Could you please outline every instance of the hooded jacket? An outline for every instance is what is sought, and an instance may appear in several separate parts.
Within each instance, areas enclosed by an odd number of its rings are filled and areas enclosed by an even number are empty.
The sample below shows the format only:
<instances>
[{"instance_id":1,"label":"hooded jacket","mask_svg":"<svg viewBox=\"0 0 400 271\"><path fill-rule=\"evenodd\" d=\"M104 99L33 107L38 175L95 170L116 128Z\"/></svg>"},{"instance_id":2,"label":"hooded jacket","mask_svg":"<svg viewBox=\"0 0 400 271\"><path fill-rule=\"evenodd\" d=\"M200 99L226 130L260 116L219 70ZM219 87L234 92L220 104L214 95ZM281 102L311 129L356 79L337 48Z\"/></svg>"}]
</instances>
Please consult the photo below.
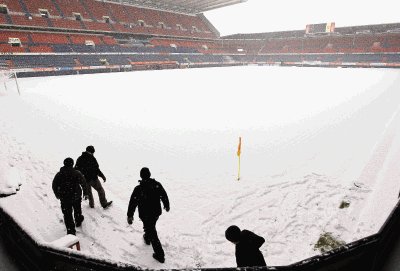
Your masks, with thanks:
<instances>
[{"instance_id":1,"label":"hooded jacket","mask_svg":"<svg viewBox=\"0 0 400 271\"><path fill-rule=\"evenodd\" d=\"M84 195L86 195L86 181L83 175L77 170L72 167L65 166L60 168L60 170L55 176L53 180L52 187L54 193L56 197L62 201L66 202L70 202L81 201L82 197L82 190L84 191Z\"/></svg>"},{"instance_id":2,"label":"hooded jacket","mask_svg":"<svg viewBox=\"0 0 400 271\"><path fill-rule=\"evenodd\" d=\"M259 236L252 232L245 229L241 231L240 239L236 246L235 252L237 265L239 267L249 267L262 266L266 266L266 263L262 254L259 249L265 241L264 237Z\"/></svg>"},{"instance_id":3,"label":"hooded jacket","mask_svg":"<svg viewBox=\"0 0 400 271\"><path fill-rule=\"evenodd\" d=\"M139 216L141 219L145 217L158 217L162 214L160 199L165 207L169 211L169 200L166 192L163 187L160 183L153 179L149 178L150 179L139 181L139 185L136 186L131 196L128 208L127 216L132 218L137 206L139 211Z\"/></svg>"},{"instance_id":4,"label":"hooded jacket","mask_svg":"<svg viewBox=\"0 0 400 271\"><path fill-rule=\"evenodd\" d=\"M75 169L79 170L85 177L88 183L89 182L98 178L98 176L102 177L104 180L104 174L100 171L98 162L97 161L95 157L91 153L87 152L83 152L81 156L77 159L75 167Z\"/></svg>"}]
</instances>

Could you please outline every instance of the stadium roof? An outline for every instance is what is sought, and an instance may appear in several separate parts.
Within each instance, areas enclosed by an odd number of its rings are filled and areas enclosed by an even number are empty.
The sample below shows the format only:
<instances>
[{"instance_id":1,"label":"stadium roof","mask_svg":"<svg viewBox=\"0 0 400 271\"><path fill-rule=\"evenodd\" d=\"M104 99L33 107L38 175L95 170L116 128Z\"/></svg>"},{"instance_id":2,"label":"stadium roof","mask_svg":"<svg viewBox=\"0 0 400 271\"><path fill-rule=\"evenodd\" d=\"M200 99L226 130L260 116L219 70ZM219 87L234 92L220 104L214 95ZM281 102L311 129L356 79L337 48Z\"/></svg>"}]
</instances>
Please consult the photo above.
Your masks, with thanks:
<instances>
[{"instance_id":1,"label":"stadium roof","mask_svg":"<svg viewBox=\"0 0 400 271\"><path fill-rule=\"evenodd\" d=\"M248 1L246 0L106 0L109 2L114 2L118 3L151 8L181 13L190 14L196 14L215 9Z\"/></svg>"}]
</instances>

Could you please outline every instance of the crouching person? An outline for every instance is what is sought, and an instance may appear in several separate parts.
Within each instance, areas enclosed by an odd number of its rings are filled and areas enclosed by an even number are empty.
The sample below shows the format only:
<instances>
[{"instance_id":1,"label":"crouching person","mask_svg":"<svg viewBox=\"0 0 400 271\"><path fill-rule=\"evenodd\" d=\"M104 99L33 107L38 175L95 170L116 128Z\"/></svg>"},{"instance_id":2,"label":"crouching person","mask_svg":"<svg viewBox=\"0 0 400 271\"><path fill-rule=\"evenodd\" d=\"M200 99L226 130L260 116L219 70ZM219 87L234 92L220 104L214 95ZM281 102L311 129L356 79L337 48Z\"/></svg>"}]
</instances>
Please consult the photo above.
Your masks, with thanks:
<instances>
[{"instance_id":1,"label":"crouching person","mask_svg":"<svg viewBox=\"0 0 400 271\"><path fill-rule=\"evenodd\" d=\"M169 201L167 194L162 185L154 179L150 178L151 174L148 168L142 168L140 172L140 176L142 180L139 181L139 185L136 186L131 196L128 208L127 217L128 224L132 224L135 210L138 205L139 217L143 223L144 234L143 236L144 240L147 245L152 245L154 251L153 258L162 263L165 263L165 254L158 236L156 228L156 223L162 212L160 200L162 201L164 208L167 212L170 210Z\"/></svg>"},{"instance_id":2,"label":"crouching person","mask_svg":"<svg viewBox=\"0 0 400 271\"><path fill-rule=\"evenodd\" d=\"M76 234L75 226L78 227L80 226L84 219L81 208L82 192L83 191L86 198L87 188L86 181L83 175L77 170L73 169L74 161L72 158L66 158L64 161L64 166L60 170L55 176L52 184L52 188L56 198L60 200L61 204L61 209L64 216L64 222L67 229L67 234Z\"/></svg>"},{"instance_id":3,"label":"crouching person","mask_svg":"<svg viewBox=\"0 0 400 271\"><path fill-rule=\"evenodd\" d=\"M259 249L265 241L264 237L259 236L252 232L245 229L241 231L239 227L232 225L226 230L225 235L226 239L235 244L235 252L237 267L247 267L266 266L266 263L262 254Z\"/></svg>"}]
</instances>

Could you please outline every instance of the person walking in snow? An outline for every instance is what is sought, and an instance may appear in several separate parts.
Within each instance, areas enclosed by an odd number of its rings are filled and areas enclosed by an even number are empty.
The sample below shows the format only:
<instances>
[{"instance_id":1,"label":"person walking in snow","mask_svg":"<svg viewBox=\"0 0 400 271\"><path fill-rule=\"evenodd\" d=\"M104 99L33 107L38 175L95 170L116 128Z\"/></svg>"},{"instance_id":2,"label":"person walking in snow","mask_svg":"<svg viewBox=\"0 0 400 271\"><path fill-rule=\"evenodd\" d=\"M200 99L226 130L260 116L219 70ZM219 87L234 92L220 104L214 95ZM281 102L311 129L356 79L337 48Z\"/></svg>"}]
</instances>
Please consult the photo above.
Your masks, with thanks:
<instances>
[{"instance_id":1,"label":"person walking in snow","mask_svg":"<svg viewBox=\"0 0 400 271\"><path fill-rule=\"evenodd\" d=\"M138 207L139 217L143 223L144 234L143 236L144 240L147 245L152 245L154 252L152 257L162 263L165 263L165 254L157 234L156 225L158 219L162 212L160 200L162 202L165 210L169 213L170 207L169 200L166 192L161 184L155 180L151 178L151 174L148 168L145 167L141 169L140 174L141 180L139 180L139 184L134 189L130 199L127 214L127 220L128 224L132 224L136 207Z\"/></svg>"},{"instance_id":2,"label":"person walking in snow","mask_svg":"<svg viewBox=\"0 0 400 271\"><path fill-rule=\"evenodd\" d=\"M52 188L56 198L60 200L61 204L61 209L64 216L64 222L67 229L67 234L76 234L75 226L80 227L84 219L81 208L82 192L86 196L87 187L86 181L83 175L77 170L73 169L74 160L71 158L66 158L64 161L64 166L60 170L55 176L52 183Z\"/></svg>"},{"instance_id":3,"label":"person walking in snow","mask_svg":"<svg viewBox=\"0 0 400 271\"><path fill-rule=\"evenodd\" d=\"M265 241L264 237L259 236L252 232L245 229L240 231L240 228L235 225L231 225L225 232L226 239L235 244L235 252L237 267L247 267L266 266L266 263L262 254L259 249Z\"/></svg>"},{"instance_id":4,"label":"person walking in snow","mask_svg":"<svg viewBox=\"0 0 400 271\"><path fill-rule=\"evenodd\" d=\"M112 201L107 201L104 189L98 177L101 177L106 183L106 178L99 168L99 164L94 156L95 148L92 146L88 146L85 152L83 152L81 156L77 159L75 169L79 170L85 177L88 185L88 190L89 206L94 209L94 200L92 192L92 187L96 190L98 194L101 206L105 209L109 207L112 203Z\"/></svg>"}]
</instances>

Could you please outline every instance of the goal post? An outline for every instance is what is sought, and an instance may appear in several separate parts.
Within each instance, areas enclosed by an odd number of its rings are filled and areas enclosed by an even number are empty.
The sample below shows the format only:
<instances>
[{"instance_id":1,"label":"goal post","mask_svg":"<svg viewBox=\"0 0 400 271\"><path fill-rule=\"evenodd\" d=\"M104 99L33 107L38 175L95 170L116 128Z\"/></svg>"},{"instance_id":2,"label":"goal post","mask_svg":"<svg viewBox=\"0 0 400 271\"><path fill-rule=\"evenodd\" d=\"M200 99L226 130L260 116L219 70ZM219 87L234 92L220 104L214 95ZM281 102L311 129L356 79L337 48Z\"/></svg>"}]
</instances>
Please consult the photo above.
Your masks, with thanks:
<instances>
[{"instance_id":1,"label":"goal post","mask_svg":"<svg viewBox=\"0 0 400 271\"><path fill-rule=\"evenodd\" d=\"M18 82L18 80L16 72L8 70L0 70L0 84L4 89L5 92L8 92L9 90L16 89L19 95L20 95L20 90Z\"/></svg>"}]
</instances>

